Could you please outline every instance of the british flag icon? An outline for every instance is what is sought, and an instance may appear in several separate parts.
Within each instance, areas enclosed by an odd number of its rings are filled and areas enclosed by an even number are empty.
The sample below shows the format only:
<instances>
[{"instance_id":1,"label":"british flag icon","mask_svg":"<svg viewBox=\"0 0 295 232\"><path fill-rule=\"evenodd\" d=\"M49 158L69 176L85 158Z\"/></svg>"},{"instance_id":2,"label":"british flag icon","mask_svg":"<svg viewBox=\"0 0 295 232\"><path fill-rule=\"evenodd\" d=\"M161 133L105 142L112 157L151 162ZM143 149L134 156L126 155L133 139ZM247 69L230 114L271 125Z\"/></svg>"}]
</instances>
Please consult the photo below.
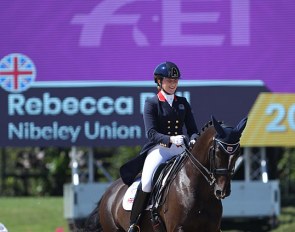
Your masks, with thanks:
<instances>
[{"instance_id":1,"label":"british flag icon","mask_svg":"<svg viewBox=\"0 0 295 232\"><path fill-rule=\"evenodd\" d=\"M34 64L30 58L25 55L18 53L14 53L6 56L0 60L0 84L2 88L9 92L17 93L22 92L28 89L34 81L36 76L36 68Z\"/></svg>"}]
</instances>

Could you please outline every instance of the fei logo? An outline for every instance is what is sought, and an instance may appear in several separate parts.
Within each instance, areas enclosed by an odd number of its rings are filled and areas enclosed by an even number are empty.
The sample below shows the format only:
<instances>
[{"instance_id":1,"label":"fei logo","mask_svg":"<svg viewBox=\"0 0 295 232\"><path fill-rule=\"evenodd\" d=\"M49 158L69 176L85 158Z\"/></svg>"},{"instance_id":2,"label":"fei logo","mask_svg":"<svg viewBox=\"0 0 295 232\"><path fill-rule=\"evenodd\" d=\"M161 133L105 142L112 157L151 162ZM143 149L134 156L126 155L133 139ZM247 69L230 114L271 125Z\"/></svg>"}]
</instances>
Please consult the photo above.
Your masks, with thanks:
<instances>
[{"instance_id":1,"label":"fei logo","mask_svg":"<svg viewBox=\"0 0 295 232\"><path fill-rule=\"evenodd\" d=\"M160 46L223 46L226 40L233 46L250 46L250 0L229 0L231 1L217 0L194 1L172 0L101 0L93 9L89 14L78 14L73 17L71 23L82 25L80 40L80 46L99 47L107 26L113 26L128 27L132 29L132 37L136 45L142 47L151 46L151 41L157 40ZM215 7L211 10L203 11L199 9L197 4L208 4L208 9L218 1L220 6L224 3L226 7L221 7L219 9ZM154 7L158 10L149 12L149 9L144 6L135 13L132 9L133 4L145 4L148 2L150 7ZM187 25L198 26L199 30L189 33L184 33L184 29ZM212 32L208 33L208 27L214 28L217 33ZM155 25L160 26L160 31L155 33ZM223 18L229 18L230 21L225 22ZM222 32L220 26L227 29ZM192 10L187 13L184 8ZM129 10L134 13L125 13ZM143 25L144 20L148 22Z\"/></svg>"},{"instance_id":2,"label":"fei logo","mask_svg":"<svg viewBox=\"0 0 295 232\"><path fill-rule=\"evenodd\" d=\"M19 53L14 53L6 56L0 60L0 84L2 88L9 92L16 93L22 92L28 89L34 81L36 76L36 69L34 64L31 59L24 55Z\"/></svg>"}]
</instances>

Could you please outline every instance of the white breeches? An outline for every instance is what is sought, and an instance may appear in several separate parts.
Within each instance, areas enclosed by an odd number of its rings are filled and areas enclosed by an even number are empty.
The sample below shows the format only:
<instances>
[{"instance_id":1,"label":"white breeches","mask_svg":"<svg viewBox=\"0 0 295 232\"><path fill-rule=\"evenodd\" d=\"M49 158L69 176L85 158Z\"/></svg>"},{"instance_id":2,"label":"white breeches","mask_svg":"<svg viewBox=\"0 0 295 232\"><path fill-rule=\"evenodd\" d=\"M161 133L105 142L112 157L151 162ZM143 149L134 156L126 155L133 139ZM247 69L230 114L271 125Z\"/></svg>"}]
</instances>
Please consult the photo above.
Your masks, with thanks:
<instances>
[{"instance_id":1,"label":"white breeches","mask_svg":"<svg viewBox=\"0 0 295 232\"><path fill-rule=\"evenodd\" d=\"M142 191L147 192L151 192L152 188L152 180L153 174L158 166L171 158L176 155L181 154L184 150L185 148L181 146L178 147L174 144L172 144L170 148L165 147L158 145L148 151L148 152L143 168L141 180L142 186Z\"/></svg>"}]
</instances>

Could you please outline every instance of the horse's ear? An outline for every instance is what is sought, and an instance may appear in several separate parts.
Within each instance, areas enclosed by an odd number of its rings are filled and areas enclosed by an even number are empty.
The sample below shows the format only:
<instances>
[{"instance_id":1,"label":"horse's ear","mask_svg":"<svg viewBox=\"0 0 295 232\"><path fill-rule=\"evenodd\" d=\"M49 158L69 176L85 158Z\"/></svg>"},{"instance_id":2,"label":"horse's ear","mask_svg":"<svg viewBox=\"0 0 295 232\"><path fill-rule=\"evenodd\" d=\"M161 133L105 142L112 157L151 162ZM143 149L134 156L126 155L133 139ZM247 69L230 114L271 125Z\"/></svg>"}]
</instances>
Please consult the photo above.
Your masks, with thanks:
<instances>
[{"instance_id":1,"label":"horse's ear","mask_svg":"<svg viewBox=\"0 0 295 232\"><path fill-rule=\"evenodd\" d=\"M225 133L223 128L214 117L215 116L211 115L211 120L212 118L213 125L217 133L220 137L224 137Z\"/></svg>"},{"instance_id":2,"label":"horse's ear","mask_svg":"<svg viewBox=\"0 0 295 232\"><path fill-rule=\"evenodd\" d=\"M239 132L241 135L242 133L245 128L247 123L247 119L249 118L246 117L242 119L237 126L236 125L235 131Z\"/></svg>"}]
</instances>

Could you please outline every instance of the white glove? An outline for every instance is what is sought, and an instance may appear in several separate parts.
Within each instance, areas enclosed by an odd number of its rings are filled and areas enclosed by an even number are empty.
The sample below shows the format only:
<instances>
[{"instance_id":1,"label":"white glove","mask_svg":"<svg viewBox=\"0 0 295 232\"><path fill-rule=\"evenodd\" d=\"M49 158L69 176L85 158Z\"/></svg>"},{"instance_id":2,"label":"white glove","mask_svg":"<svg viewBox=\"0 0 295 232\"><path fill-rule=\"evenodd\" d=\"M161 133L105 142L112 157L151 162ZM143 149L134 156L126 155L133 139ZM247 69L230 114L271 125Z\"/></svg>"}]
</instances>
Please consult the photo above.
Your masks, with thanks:
<instances>
[{"instance_id":1,"label":"white glove","mask_svg":"<svg viewBox=\"0 0 295 232\"><path fill-rule=\"evenodd\" d=\"M170 138L170 142L178 146L183 145L184 143L184 136L182 135L178 135L176 136L171 136Z\"/></svg>"},{"instance_id":2,"label":"white glove","mask_svg":"<svg viewBox=\"0 0 295 232\"><path fill-rule=\"evenodd\" d=\"M189 144L189 147L193 147L194 143L195 145L196 139L196 138L199 136L195 133L191 136Z\"/></svg>"},{"instance_id":3,"label":"white glove","mask_svg":"<svg viewBox=\"0 0 295 232\"><path fill-rule=\"evenodd\" d=\"M189 145L191 147L195 144L196 140L195 139L191 139L193 140L190 140Z\"/></svg>"}]
</instances>

